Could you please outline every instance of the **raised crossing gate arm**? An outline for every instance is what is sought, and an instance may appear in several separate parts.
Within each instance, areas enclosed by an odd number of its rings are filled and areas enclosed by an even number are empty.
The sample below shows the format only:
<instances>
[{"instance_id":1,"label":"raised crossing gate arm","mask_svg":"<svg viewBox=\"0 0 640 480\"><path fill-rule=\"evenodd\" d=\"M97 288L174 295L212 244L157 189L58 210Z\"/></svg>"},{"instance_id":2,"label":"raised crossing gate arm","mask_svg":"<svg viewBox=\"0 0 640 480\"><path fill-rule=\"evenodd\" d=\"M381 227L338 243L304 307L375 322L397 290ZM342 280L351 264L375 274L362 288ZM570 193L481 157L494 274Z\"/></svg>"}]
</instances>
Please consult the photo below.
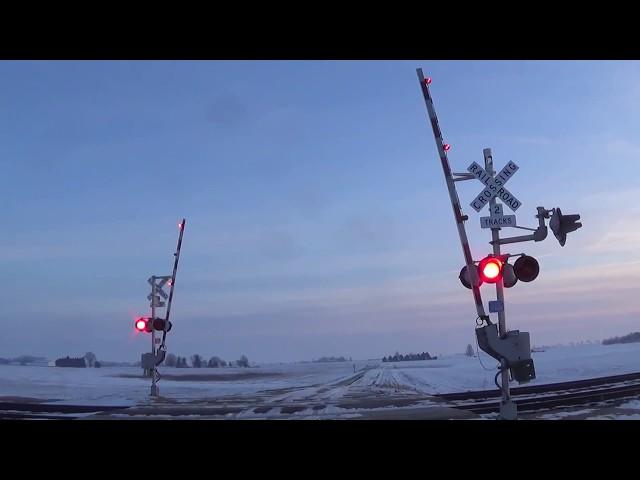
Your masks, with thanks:
<instances>
[{"instance_id":1,"label":"raised crossing gate arm","mask_svg":"<svg viewBox=\"0 0 640 480\"><path fill-rule=\"evenodd\" d=\"M435 109L429 88L431 82L431 78L425 78L421 68L417 68L417 74L424 98L433 132L445 179L462 248L466 266L470 276L472 291L478 317L485 321L489 322L489 317L485 313L481 296L477 274L474 268L474 262L471 253L464 223L469 218L462 214L460 203L455 184L456 181L468 180L476 177L467 173L463 174L453 174L451 170L447 155L448 146L444 143Z\"/></svg>"},{"instance_id":2,"label":"raised crossing gate arm","mask_svg":"<svg viewBox=\"0 0 640 480\"><path fill-rule=\"evenodd\" d=\"M186 221L184 217L179 225L180 231L176 251L174 254L174 263L173 270L170 282L171 282L167 305L166 315L165 319L163 335L162 339L161 350L165 350L165 345L167 330L169 323L172 302L174 293L175 283L181 248Z\"/></svg>"}]
</instances>

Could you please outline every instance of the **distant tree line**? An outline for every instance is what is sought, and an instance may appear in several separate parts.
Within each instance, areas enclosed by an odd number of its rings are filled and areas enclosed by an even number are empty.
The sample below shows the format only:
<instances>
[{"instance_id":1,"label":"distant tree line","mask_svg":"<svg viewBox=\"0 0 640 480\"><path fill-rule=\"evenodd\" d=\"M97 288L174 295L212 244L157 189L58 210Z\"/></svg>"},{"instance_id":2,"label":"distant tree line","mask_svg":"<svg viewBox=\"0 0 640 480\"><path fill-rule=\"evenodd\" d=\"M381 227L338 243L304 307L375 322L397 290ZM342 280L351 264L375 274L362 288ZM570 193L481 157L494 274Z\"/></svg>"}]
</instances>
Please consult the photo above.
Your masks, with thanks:
<instances>
[{"instance_id":1,"label":"distant tree line","mask_svg":"<svg viewBox=\"0 0 640 480\"><path fill-rule=\"evenodd\" d=\"M212 356L208 361L199 354L195 354L190 357L191 363L191 368L210 368L231 367L235 366L240 367L249 367L249 359L244 355L242 355L239 360L227 362L216 356ZM172 354L168 354L165 359L164 364L169 367L184 368L189 368L186 357L182 357Z\"/></svg>"},{"instance_id":2,"label":"distant tree line","mask_svg":"<svg viewBox=\"0 0 640 480\"><path fill-rule=\"evenodd\" d=\"M342 356L338 357L331 356L329 357L322 357L316 360L312 361L318 363L337 362L343 362L352 361L351 357L348 358L348 359Z\"/></svg>"},{"instance_id":3,"label":"distant tree line","mask_svg":"<svg viewBox=\"0 0 640 480\"><path fill-rule=\"evenodd\" d=\"M419 354L410 353L405 355L400 354L396 351L395 355L391 355L387 357L383 357L382 361L385 362L415 361L418 360L428 360L437 359L436 355L432 357L428 352L419 353Z\"/></svg>"},{"instance_id":4,"label":"distant tree line","mask_svg":"<svg viewBox=\"0 0 640 480\"><path fill-rule=\"evenodd\" d=\"M618 336L602 340L602 345L620 344L633 343L640 342L640 332L634 332L629 334L619 337Z\"/></svg>"},{"instance_id":5,"label":"distant tree line","mask_svg":"<svg viewBox=\"0 0 640 480\"><path fill-rule=\"evenodd\" d=\"M45 357L41 357L29 355L22 355L14 358L0 358L0 364L6 365L11 364L18 364L24 366L36 363L44 363L48 361Z\"/></svg>"}]
</instances>

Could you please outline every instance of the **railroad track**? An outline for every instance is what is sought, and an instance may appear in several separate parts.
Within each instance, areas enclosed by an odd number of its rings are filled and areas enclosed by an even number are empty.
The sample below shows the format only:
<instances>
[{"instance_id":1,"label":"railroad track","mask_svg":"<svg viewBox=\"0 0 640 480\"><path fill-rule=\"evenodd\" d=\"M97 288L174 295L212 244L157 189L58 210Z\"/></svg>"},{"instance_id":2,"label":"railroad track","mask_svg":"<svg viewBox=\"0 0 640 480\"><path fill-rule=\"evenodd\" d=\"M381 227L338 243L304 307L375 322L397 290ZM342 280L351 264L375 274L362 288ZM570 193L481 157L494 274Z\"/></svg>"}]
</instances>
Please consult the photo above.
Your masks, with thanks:
<instances>
[{"instance_id":1,"label":"railroad track","mask_svg":"<svg viewBox=\"0 0 640 480\"><path fill-rule=\"evenodd\" d=\"M634 373L589 379L540 385L511 388L512 399L517 403L519 412L529 412L540 410L593 404L640 397L640 372ZM98 414L121 413L131 415L153 415L153 408L142 407L103 405L71 405L47 403L0 402L0 419L25 419L72 420ZM499 412L499 398L502 394L498 389L489 390L451 393L435 395L450 406L457 409L469 411L478 414L490 414ZM327 405L299 405L294 402L290 405L286 403L260 406L257 410L279 407L283 409L282 413L290 413L307 408L321 409ZM225 406L225 412L219 412L215 409L205 409L201 411L194 405L192 415L203 414L211 415L232 413L236 410L241 411L240 407L232 408ZM364 370L342 381L341 386L357 382L365 374ZM164 414L185 415L184 407L175 412L161 412ZM407 399L412 402L416 399Z\"/></svg>"},{"instance_id":2,"label":"railroad track","mask_svg":"<svg viewBox=\"0 0 640 480\"><path fill-rule=\"evenodd\" d=\"M519 411L531 411L591 404L640 397L640 373L627 374L574 381L523 387L518 387L511 389L512 399L516 402ZM437 397L452 403L454 408L466 410L479 414L495 413L499 411L499 402L489 400L501 397L501 392L496 389L491 390L442 394Z\"/></svg>"},{"instance_id":3,"label":"railroad track","mask_svg":"<svg viewBox=\"0 0 640 480\"><path fill-rule=\"evenodd\" d=\"M115 411L130 408L129 406L99 406L34 403L0 402L0 420L5 419L36 419L59 420L73 420L80 417L98 413Z\"/></svg>"}]
</instances>

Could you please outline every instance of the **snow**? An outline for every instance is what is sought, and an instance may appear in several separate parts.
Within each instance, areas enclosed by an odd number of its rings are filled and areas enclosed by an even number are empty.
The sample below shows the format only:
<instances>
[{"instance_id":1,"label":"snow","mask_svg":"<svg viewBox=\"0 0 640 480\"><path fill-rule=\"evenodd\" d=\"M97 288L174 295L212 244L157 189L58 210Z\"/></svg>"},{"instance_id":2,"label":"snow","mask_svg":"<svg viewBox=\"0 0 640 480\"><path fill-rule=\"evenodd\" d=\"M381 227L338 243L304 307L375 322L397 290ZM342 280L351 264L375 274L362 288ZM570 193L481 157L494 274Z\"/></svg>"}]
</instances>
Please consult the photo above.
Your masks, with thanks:
<instances>
[{"instance_id":1,"label":"snow","mask_svg":"<svg viewBox=\"0 0 640 480\"><path fill-rule=\"evenodd\" d=\"M578 410L566 412L549 413L541 415L536 418L543 419L569 419L569 418L586 414L592 413L594 409L581 409L583 410Z\"/></svg>"},{"instance_id":2,"label":"snow","mask_svg":"<svg viewBox=\"0 0 640 480\"><path fill-rule=\"evenodd\" d=\"M480 360L488 370L484 370L477 357L468 357L462 354L440 357L436 360L381 364L384 373L373 379L374 372L369 375L374 385L391 386L398 383L398 388L409 387L428 394L490 389L495 388L494 380L498 363L491 357L480 350ZM640 343L619 345L582 345L571 347L547 347L545 351L532 353L537 377L527 385L545 384L635 372L640 371Z\"/></svg>"},{"instance_id":3,"label":"snow","mask_svg":"<svg viewBox=\"0 0 640 480\"><path fill-rule=\"evenodd\" d=\"M132 405L149 402L150 379L141 377L142 370L137 367L66 368L0 365L0 397L16 396L58 401L62 403L90 405ZM179 400L249 394L261 391L309 386L310 390L299 395L312 396L317 389L313 385L323 385L353 376L353 364L362 369L362 362L323 364L289 364L248 369L240 368L206 368L198 369L160 368L160 374L169 377L191 375L214 375L218 377L241 377L235 380L201 381L178 381L168 378L161 379L158 383L162 396Z\"/></svg>"},{"instance_id":4,"label":"snow","mask_svg":"<svg viewBox=\"0 0 640 480\"><path fill-rule=\"evenodd\" d=\"M620 408L631 409L636 409L640 410L640 400L631 400L633 401L626 402L620 405Z\"/></svg>"},{"instance_id":5,"label":"snow","mask_svg":"<svg viewBox=\"0 0 640 480\"><path fill-rule=\"evenodd\" d=\"M217 407L228 405L243 407L243 412L230 414L228 418L278 418L286 415L290 418L364 418L367 411L414 407L425 408L433 404L428 397L433 394L471 390L493 389L497 362L481 352L481 361L488 370L482 367L478 358L461 355L440 356L437 360L388 363L372 361L321 363L270 364L253 368L181 369L161 367L160 372L164 377L159 383L161 402L188 404L196 402ZM16 397L69 404L122 406L147 405L158 402L150 399L150 379L142 377L140 367L67 368L0 365L0 401ZM640 343L621 345L581 345L569 347L547 347L545 352L533 352L537 377L530 385L551 383L640 371ZM545 412L540 418L550 419L569 418L579 415L595 419L613 418L638 419L640 414L640 399L626 402L619 406L620 414L605 412L576 411L570 412ZM283 415L282 408L294 407L291 413ZM257 414L250 405L262 407Z\"/></svg>"}]
</instances>

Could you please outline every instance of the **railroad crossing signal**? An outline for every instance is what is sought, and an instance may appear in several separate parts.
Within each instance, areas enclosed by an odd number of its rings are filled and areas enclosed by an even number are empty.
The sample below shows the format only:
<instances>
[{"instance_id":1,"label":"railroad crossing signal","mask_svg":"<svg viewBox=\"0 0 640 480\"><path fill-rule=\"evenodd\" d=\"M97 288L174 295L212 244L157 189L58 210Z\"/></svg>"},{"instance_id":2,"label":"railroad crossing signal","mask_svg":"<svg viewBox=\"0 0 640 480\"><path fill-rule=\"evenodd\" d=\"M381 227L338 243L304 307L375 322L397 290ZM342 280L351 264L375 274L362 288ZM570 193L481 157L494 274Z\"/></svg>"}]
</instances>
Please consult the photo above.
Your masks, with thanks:
<instances>
[{"instance_id":1,"label":"railroad crossing signal","mask_svg":"<svg viewBox=\"0 0 640 480\"><path fill-rule=\"evenodd\" d=\"M157 366L161 364L166 354L166 336L173 326L169 320L170 316L172 301L174 295L175 281L186 220L184 218L178 223L179 233L176 251L173 253L174 261L172 276L152 276L147 280L151 287L151 293L146 297L151 303L151 317L139 317L135 322L135 327L138 332L146 332L151 333L151 352L142 354L141 363L146 376L150 376L152 380L151 391L151 396L159 396L159 391L157 384L159 377ZM156 318L156 308L166 306L164 318ZM170 288L169 294L162 290L165 283ZM161 331L160 339L156 337L156 331ZM163 300L167 300L166 304Z\"/></svg>"},{"instance_id":2,"label":"railroad crossing signal","mask_svg":"<svg viewBox=\"0 0 640 480\"><path fill-rule=\"evenodd\" d=\"M472 290L478 320L487 325L475 328L479 347L500 362L498 375L502 376L502 399L500 405L500 417L506 419L517 419L517 409L511 398L509 387L510 376L520 383L526 383L535 378L535 369L531 356L529 332L507 331L503 287L511 287L519 280L529 282L535 279L539 272L538 261L522 253L512 267L507 261L512 255L500 253L501 245L530 241L543 241L549 232L544 220L550 218L549 214L553 212L549 227L563 247L566 241L566 235L582 226L579 215L563 216L559 208L548 210L543 207L537 207L538 225L536 229L517 226L514 215L504 216L498 200L502 201L515 213L522 203L504 186L519 168L514 162L510 162L498 173L494 175L493 157L489 148L483 149L485 168L474 162L467 168L467 173L453 173L447 155L450 146L444 142L429 87L432 82L430 77L425 78L422 70L418 68L417 73L445 179L466 265L460 270L459 279L464 286ZM469 217L463 214L454 182L474 179L482 182L485 187L469 205L478 213L488 204L490 208L489 217L480 218L481 228L491 228L493 253L478 262L473 260L464 223ZM489 301L489 313L498 313L498 325L491 322L485 311L479 287L483 282L496 284L496 301ZM504 238L500 238L500 228L507 226L533 231L533 234Z\"/></svg>"},{"instance_id":3,"label":"railroad crossing signal","mask_svg":"<svg viewBox=\"0 0 640 480\"><path fill-rule=\"evenodd\" d=\"M498 283L501 279L505 288L511 288L519 281L530 282L536 279L539 273L539 264L535 258L524 254L520 255L513 265L509 264L508 260L512 255L504 254L506 255L488 255L478 262L478 265L473 265L478 279L478 287L484 283L491 284ZM471 284L466 265L460 271L459 279L465 288L472 289Z\"/></svg>"},{"instance_id":4,"label":"railroad crossing signal","mask_svg":"<svg viewBox=\"0 0 640 480\"><path fill-rule=\"evenodd\" d=\"M161 318L140 317L136 319L134 324L137 331L142 332L151 333L153 330L158 331L164 331L166 326L166 330L167 332L171 330L172 325L170 321L168 323L165 319Z\"/></svg>"}]
</instances>

